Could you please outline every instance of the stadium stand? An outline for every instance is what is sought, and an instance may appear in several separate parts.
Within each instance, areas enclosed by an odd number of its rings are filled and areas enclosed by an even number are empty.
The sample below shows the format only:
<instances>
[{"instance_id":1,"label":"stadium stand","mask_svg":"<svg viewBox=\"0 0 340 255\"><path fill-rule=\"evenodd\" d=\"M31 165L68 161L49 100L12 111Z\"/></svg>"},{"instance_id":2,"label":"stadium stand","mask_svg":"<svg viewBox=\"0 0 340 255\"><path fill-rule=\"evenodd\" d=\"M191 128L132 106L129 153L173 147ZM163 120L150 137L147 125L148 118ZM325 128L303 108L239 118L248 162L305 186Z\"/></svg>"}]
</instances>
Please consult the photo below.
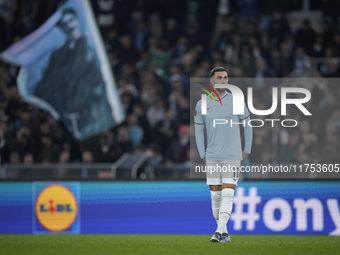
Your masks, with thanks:
<instances>
[{"instance_id":1,"label":"stadium stand","mask_svg":"<svg viewBox=\"0 0 340 255\"><path fill-rule=\"evenodd\" d=\"M339 102L340 88L337 84L323 84L323 78L340 78L340 33L339 6L333 6L335 1L273 1L265 6L259 1L253 1L253 6L248 6L241 0L184 1L110 0L92 0L92 4L98 23L127 118L125 123L88 140L76 142L61 123L56 121L47 113L22 101L15 83L19 68L0 62L0 160L1 166L19 164L29 167L36 163L44 164L115 163L125 154L132 158L144 154L148 155L148 163L143 165L155 167L158 177L162 169L176 165L176 170L185 167L189 160L190 150L189 142L190 118L189 79L193 77L207 78L212 66L226 66L230 77L251 78L260 77L315 77L320 82L313 87L312 98L310 105L318 115L316 123L303 120L295 130L262 128L254 131L253 152L250 156L251 163L265 163L336 162L339 156L340 112ZM45 21L63 1L20 0L0 1L0 39L0 49L4 50L13 43L33 31ZM179 178L187 177L185 170L180 173ZM62 176L63 171L56 169L56 176ZM265 92L259 102L266 103ZM13 173L25 175L25 170L21 170ZM171 174L166 170L167 177L171 178ZM144 174L144 179L151 175Z\"/></svg>"}]
</instances>

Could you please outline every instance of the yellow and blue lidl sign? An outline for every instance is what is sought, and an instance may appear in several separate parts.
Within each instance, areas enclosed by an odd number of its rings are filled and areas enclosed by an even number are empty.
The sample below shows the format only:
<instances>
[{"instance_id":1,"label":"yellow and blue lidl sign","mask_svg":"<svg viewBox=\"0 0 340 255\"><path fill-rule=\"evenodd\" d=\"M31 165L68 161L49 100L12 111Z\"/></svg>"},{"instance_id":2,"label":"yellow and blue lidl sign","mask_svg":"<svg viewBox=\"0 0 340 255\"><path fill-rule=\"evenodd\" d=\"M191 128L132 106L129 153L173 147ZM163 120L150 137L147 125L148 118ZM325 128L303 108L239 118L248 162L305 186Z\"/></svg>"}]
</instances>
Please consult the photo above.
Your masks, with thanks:
<instances>
[{"instance_id":1,"label":"yellow and blue lidl sign","mask_svg":"<svg viewBox=\"0 0 340 255\"><path fill-rule=\"evenodd\" d=\"M35 194L33 232L36 233L60 232L73 233L79 233L79 213L80 209L79 204L79 187L78 183L67 183L63 184L59 183L35 183L33 190Z\"/></svg>"}]
</instances>

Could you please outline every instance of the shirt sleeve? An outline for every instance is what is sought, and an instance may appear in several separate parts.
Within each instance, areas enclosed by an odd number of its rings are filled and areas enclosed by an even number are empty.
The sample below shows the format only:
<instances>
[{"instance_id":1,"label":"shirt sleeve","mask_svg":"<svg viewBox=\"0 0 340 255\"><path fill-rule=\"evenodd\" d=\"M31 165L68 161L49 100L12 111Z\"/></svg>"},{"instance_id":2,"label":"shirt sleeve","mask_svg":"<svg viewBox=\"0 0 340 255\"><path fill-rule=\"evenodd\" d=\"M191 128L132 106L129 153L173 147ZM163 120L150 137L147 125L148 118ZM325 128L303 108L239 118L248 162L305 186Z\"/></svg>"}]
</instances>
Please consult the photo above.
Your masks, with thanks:
<instances>
[{"instance_id":1,"label":"shirt sleeve","mask_svg":"<svg viewBox=\"0 0 340 255\"><path fill-rule=\"evenodd\" d=\"M243 115L239 115L239 120L243 120L249 117L250 115L247 107L245 103L244 104L244 114Z\"/></svg>"},{"instance_id":2,"label":"shirt sleeve","mask_svg":"<svg viewBox=\"0 0 340 255\"><path fill-rule=\"evenodd\" d=\"M201 101L198 101L195 108L194 120L195 124L199 124L203 125L204 123L204 119L201 112Z\"/></svg>"},{"instance_id":3,"label":"shirt sleeve","mask_svg":"<svg viewBox=\"0 0 340 255\"><path fill-rule=\"evenodd\" d=\"M253 126L249 125L250 115L248 110L245 104L244 105L244 113L243 115L239 115L239 120L241 121L245 121L244 130L244 139L245 141L244 152L250 154L251 152L252 141L253 137L253 132L252 127Z\"/></svg>"},{"instance_id":4,"label":"shirt sleeve","mask_svg":"<svg viewBox=\"0 0 340 255\"><path fill-rule=\"evenodd\" d=\"M201 113L200 101L196 104L194 120L195 124L195 135L196 143L198 150L199 154L201 158L205 158L206 154L205 156L204 136L204 119Z\"/></svg>"}]
</instances>

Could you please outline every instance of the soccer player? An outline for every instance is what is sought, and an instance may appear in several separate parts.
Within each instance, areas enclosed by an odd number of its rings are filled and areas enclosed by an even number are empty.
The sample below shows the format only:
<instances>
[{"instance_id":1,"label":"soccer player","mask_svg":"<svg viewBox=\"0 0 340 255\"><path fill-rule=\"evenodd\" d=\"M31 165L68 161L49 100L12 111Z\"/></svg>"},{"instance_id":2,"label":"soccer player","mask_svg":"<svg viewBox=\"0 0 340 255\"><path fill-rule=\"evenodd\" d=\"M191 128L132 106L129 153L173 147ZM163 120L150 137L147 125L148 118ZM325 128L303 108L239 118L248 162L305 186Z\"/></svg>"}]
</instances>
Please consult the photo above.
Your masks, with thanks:
<instances>
[{"instance_id":1,"label":"soccer player","mask_svg":"<svg viewBox=\"0 0 340 255\"><path fill-rule=\"evenodd\" d=\"M212 242L230 242L230 238L226 226L231 214L235 189L238 182L240 165L247 157L251 153L252 135L252 127L247 124L250 119L248 110L244 103L244 115L233 115L233 95L229 93L224 89L215 88L220 97L222 104L215 104L214 100L207 96L206 103L206 114L203 115L201 109L202 100L197 101L194 120L195 122L195 136L199 154L202 159L206 164L207 184L210 188L212 203L212 209L213 215L217 223L217 228L214 234L210 240ZM226 71L223 67L216 67L211 70L210 77L210 81L213 86L216 84L228 84L228 75ZM244 132L245 144L243 152L241 146L240 125L244 126ZM204 144L204 125L206 126L207 136L207 145L206 150ZM216 124L215 119L223 119L225 124ZM219 101L216 96L216 101ZM213 173L212 169L216 170Z\"/></svg>"}]
</instances>

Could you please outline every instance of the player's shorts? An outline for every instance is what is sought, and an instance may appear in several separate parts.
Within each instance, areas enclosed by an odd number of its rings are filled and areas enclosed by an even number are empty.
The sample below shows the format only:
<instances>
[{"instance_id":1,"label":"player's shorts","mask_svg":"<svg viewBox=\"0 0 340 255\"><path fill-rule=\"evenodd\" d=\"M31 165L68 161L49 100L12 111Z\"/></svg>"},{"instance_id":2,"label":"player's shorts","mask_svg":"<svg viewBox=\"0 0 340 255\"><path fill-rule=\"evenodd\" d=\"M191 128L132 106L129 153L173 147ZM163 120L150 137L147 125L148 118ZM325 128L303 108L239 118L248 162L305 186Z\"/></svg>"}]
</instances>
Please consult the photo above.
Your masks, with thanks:
<instances>
[{"instance_id":1,"label":"player's shorts","mask_svg":"<svg viewBox=\"0 0 340 255\"><path fill-rule=\"evenodd\" d=\"M224 183L237 185L239 177L240 171L240 165L241 161L239 160L218 161L206 160L206 171L207 185L221 185Z\"/></svg>"}]
</instances>

